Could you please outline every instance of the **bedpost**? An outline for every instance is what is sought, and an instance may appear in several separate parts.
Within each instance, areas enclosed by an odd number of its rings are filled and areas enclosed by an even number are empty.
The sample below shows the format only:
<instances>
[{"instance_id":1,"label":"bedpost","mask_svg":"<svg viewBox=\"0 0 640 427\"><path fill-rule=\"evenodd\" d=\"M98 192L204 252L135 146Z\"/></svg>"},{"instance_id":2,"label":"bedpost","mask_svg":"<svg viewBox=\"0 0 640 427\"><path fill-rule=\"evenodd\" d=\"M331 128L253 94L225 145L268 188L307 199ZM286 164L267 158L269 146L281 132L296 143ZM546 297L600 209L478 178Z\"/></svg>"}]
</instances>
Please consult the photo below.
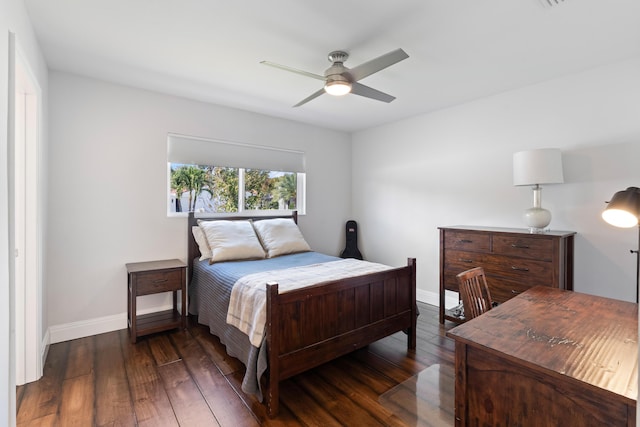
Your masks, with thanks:
<instances>
[{"instance_id":1,"label":"bedpost","mask_svg":"<svg viewBox=\"0 0 640 427\"><path fill-rule=\"evenodd\" d=\"M411 300L414 302L411 314L411 326L409 329L407 339L408 350L416 350L416 337L417 319L418 313L416 295L416 258L407 258L407 264L411 269Z\"/></svg>"},{"instance_id":2,"label":"bedpost","mask_svg":"<svg viewBox=\"0 0 640 427\"><path fill-rule=\"evenodd\" d=\"M198 225L197 220L193 211L188 213L187 226L187 266L188 264L187 273L187 280L189 283L193 274L193 263L194 259L199 255L199 249L196 242L192 232L192 227Z\"/></svg>"},{"instance_id":3,"label":"bedpost","mask_svg":"<svg viewBox=\"0 0 640 427\"><path fill-rule=\"evenodd\" d=\"M278 322L279 317L278 294L278 284L270 281L267 285L267 328L266 335L268 354L268 359L269 373L267 383L266 397L268 413L269 417L275 417L279 409L279 347L279 339L280 341Z\"/></svg>"}]
</instances>

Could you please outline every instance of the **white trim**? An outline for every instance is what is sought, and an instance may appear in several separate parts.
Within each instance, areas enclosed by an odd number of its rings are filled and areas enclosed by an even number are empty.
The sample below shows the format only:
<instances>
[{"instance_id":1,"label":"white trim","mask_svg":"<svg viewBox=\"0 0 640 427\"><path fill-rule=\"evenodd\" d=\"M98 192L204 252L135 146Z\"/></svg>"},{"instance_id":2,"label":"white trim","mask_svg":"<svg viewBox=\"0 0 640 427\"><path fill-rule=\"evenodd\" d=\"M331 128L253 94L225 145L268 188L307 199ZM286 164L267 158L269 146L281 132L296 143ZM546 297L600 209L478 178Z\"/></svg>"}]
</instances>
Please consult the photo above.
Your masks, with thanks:
<instances>
[{"instance_id":1,"label":"white trim","mask_svg":"<svg viewBox=\"0 0 640 427\"><path fill-rule=\"evenodd\" d=\"M15 231L12 248L16 250L13 283L16 301L14 316L15 325L16 383L21 384L38 380L43 375L43 365L40 357L42 353L41 343L42 335L42 220L40 211L41 189L40 181L41 149L42 90L25 54L16 39L13 66L15 74L12 87L15 98L13 105L15 122L18 103L16 93L20 92L21 113L24 117L25 128L23 133L16 128L12 140L8 143L13 144L13 156L20 152L22 166L15 165L10 176L15 206L22 205L24 210L16 212L21 216L14 214L12 228L24 232L24 236L17 236ZM16 145L19 137L22 145L19 151ZM18 272L21 276L18 289ZM18 173L25 178L18 180Z\"/></svg>"},{"instance_id":2,"label":"white trim","mask_svg":"<svg viewBox=\"0 0 640 427\"><path fill-rule=\"evenodd\" d=\"M51 344L85 337L122 329L127 328L127 314L121 314L91 319L59 325L54 325L49 328Z\"/></svg>"},{"instance_id":3,"label":"white trim","mask_svg":"<svg viewBox=\"0 0 640 427\"><path fill-rule=\"evenodd\" d=\"M44 367L49 350L50 346L50 334L48 329L47 329L42 340L40 347L41 351L40 358L41 367L42 365Z\"/></svg>"},{"instance_id":4,"label":"white trim","mask_svg":"<svg viewBox=\"0 0 640 427\"><path fill-rule=\"evenodd\" d=\"M416 299L421 302L439 307L439 294L435 292L416 289ZM455 295L447 293L445 296L445 307L449 308L457 306L459 302Z\"/></svg>"},{"instance_id":5,"label":"white trim","mask_svg":"<svg viewBox=\"0 0 640 427\"><path fill-rule=\"evenodd\" d=\"M128 328L127 327L127 312L123 313L64 324L51 326L48 332L51 344L100 334ZM151 313L164 310L173 309L173 305L166 305L159 307L155 307L139 311L138 315Z\"/></svg>"},{"instance_id":6,"label":"white trim","mask_svg":"<svg viewBox=\"0 0 640 427\"><path fill-rule=\"evenodd\" d=\"M14 260L15 254L13 253L15 232L13 228L14 214L13 209L5 209L0 215L7 220L8 228L1 232L3 247L0 251L7 249L7 269L0 268L0 281L7 279L8 287L0 286L0 300L6 299L8 305L2 305L3 309L8 306L7 312L3 313L3 320L8 318L8 322L0 322L2 330L2 337L8 337L9 348L2 346L0 357L3 365L0 374L0 384L5 384L0 394L3 398L0 402L0 425L5 423L10 426L16 426L16 372L15 297ZM10 141L14 141L15 135L15 77L15 33L8 31L8 86L7 95L8 99L7 118L7 139L5 143L0 136L0 146L6 147L7 159L13 157L13 145ZM13 191L12 186L13 162L7 160L7 172L0 177L0 182L3 184L0 189L1 201L9 206L13 203ZM5 360L7 363L6 370L4 364Z\"/></svg>"},{"instance_id":7,"label":"white trim","mask_svg":"<svg viewBox=\"0 0 640 427\"><path fill-rule=\"evenodd\" d=\"M438 294L430 291L426 291L418 289L416 289L416 299L421 302L432 305L437 306L439 305L439 299Z\"/></svg>"},{"instance_id":8,"label":"white trim","mask_svg":"<svg viewBox=\"0 0 640 427\"><path fill-rule=\"evenodd\" d=\"M123 313L64 324L51 326L46 333L41 346L43 350L42 357L43 363L50 344L82 338L123 329L127 329L127 312ZM435 306L439 306L439 297L438 293L416 289L416 299L421 302ZM137 315L146 314L171 309L173 305L165 305L160 307L154 307L139 311ZM458 304L458 300L448 295L445 302L445 306L454 306Z\"/></svg>"},{"instance_id":9,"label":"white trim","mask_svg":"<svg viewBox=\"0 0 640 427\"><path fill-rule=\"evenodd\" d=\"M47 346L47 352L50 344L82 338L127 328L127 312L123 313L64 324L51 326L47 332L43 341L43 347ZM438 293L416 289L416 299L421 302L437 306L439 305L439 298ZM166 305L159 307L154 307L139 311L138 315L171 309L173 305ZM456 306L457 300L447 298L447 305Z\"/></svg>"}]
</instances>

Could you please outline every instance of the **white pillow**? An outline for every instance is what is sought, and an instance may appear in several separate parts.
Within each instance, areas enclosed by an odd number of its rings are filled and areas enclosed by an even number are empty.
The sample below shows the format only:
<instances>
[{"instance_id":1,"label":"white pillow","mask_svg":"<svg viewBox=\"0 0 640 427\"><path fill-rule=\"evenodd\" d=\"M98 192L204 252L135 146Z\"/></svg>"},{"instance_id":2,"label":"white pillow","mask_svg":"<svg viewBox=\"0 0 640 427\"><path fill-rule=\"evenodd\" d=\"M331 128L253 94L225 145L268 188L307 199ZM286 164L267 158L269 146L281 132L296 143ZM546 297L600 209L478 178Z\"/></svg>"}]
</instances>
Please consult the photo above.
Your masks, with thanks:
<instances>
[{"instance_id":1,"label":"white pillow","mask_svg":"<svg viewBox=\"0 0 640 427\"><path fill-rule=\"evenodd\" d=\"M211 248L210 248L205 235L202 229L198 226L192 226L192 233L197 244L201 255L199 259L200 260L210 259L212 256Z\"/></svg>"},{"instance_id":2,"label":"white pillow","mask_svg":"<svg viewBox=\"0 0 640 427\"><path fill-rule=\"evenodd\" d=\"M304 238L297 225L292 219L286 218L276 218L278 219L258 220L252 223L264 248L267 252L267 257L272 258L280 255L310 251L310 247Z\"/></svg>"},{"instance_id":3,"label":"white pillow","mask_svg":"<svg viewBox=\"0 0 640 427\"><path fill-rule=\"evenodd\" d=\"M211 251L210 264L223 261L250 259L261 259L265 258L265 253L260 243L250 222L246 220L235 221L223 220L215 221L198 221L199 226L201 227L205 235Z\"/></svg>"}]
</instances>

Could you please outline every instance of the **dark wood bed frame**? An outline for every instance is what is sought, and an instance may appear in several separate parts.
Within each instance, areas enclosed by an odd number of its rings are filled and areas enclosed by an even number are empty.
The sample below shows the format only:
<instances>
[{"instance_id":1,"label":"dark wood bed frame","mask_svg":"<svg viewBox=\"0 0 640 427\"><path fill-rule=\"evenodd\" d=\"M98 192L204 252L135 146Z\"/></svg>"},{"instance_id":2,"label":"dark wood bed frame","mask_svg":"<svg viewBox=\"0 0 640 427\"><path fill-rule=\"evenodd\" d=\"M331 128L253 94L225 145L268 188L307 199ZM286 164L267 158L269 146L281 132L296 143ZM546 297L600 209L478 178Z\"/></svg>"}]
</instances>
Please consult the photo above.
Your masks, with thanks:
<instances>
[{"instance_id":1,"label":"dark wood bed frame","mask_svg":"<svg viewBox=\"0 0 640 427\"><path fill-rule=\"evenodd\" d=\"M327 282L279 294L277 283L267 283L267 312L266 335L268 355L268 367L265 395L269 417L277 415L279 407L279 382L300 373L358 349L399 331L407 331L407 346L410 351L416 348L416 258L408 258L407 266L376 273ZM284 216L269 216L251 217L234 216L196 217L190 212L188 222L188 276L190 280L193 270L193 262L200 254L190 228L197 225L197 220L223 220L280 218ZM297 223L297 211L288 216Z\"/></svg>"}]
</instances>

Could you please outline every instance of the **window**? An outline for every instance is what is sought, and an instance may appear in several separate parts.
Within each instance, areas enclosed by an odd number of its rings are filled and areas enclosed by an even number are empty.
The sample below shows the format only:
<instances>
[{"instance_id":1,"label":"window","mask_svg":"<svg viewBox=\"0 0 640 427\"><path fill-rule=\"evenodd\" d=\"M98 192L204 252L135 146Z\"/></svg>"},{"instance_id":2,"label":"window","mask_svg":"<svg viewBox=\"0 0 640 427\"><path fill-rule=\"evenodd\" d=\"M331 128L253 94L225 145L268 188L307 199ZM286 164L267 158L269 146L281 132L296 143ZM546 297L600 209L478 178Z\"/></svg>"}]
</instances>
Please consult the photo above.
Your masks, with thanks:
<instances>
[{"instance_id":1,"label":"window","mask_svg":"<svg viewBox=\"0 0 640 427\"><path fill-rule=\"evenodd\" d=\"M305 190L304 156L302 152L181 136L171 134L168 139L168 215L178 215L182 212L219 212L224 213L248 211L283 210L296 210L303 215L305 206L304 200Z\"/></svg>"}]
</instances>

